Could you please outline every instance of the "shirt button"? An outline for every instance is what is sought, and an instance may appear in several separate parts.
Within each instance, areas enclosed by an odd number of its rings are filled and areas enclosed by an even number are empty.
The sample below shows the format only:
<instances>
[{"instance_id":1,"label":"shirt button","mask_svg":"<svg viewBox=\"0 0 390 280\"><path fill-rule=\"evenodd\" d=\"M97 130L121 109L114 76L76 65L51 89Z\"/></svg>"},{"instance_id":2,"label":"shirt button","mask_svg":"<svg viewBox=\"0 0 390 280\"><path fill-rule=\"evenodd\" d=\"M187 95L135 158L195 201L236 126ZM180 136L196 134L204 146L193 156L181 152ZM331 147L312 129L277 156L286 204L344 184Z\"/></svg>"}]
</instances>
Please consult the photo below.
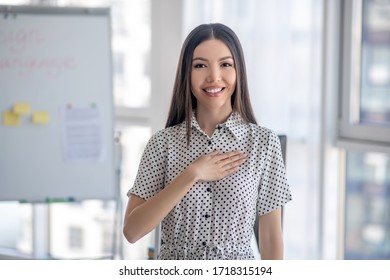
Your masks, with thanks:
<instances>
[{"instance_id":1,"label":"shirt button","mask_svg":"<svg viewBox=\"0 0 390 280\"><path fill-rule=\"evenodd\" d=\"M208 187L207 190L207 192L211 192L211 188Z\"/></svg>"},{"instance_id":2,"label":"shirt button","mask_svg":"<svg viewBox=\"0 0 390 280\"><path fill-rule=\"evenodd\" d=\"M208 142L208 145L212 145L212 141L210 139Z\"/></svg>"},{"instance_id":3,"label":"shirt button","mask_svg":"<svg viewBox=\"0 0 390 280\"><path fill-rule=\"evenodd\" d=\"M206 214L202 216L206 218L206 219L210 217L210 215Z\"/></svg>"},{"instance_id":4,"label":"shirt button","mask_svg":"<svg viewBox=\"0 0 390 280\"><path fill-rule=\"evenodd\" d=\"M203 246L206 246L206 242L204 240L202 243Z\"/></svg>"}]
</instances>

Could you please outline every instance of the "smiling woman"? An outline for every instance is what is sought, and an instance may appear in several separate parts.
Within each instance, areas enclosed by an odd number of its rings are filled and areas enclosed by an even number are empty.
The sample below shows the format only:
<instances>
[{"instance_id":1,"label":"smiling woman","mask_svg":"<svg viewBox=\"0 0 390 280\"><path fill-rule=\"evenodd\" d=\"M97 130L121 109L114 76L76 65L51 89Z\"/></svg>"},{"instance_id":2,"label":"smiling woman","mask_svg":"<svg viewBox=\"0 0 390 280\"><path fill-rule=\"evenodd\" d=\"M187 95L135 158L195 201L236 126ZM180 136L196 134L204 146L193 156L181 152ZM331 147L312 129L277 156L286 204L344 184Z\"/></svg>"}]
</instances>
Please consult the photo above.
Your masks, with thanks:
<instances>
[{"instance_id":1,"label":"smiling woman","mask_svg":"<svg viewBox=\"0 0 390 280\"><path fill-rule=\"evenodd\" d=\"M259 215L259 244L262 254L262 259L283 259L283 243L281 231L281 206L291 200L291 193L286 179L280 144L277 135L271 130L257 125L253 114L248 91L243 53L238 38L230 28L221 24L203 24L194 29L188 36L183 45L178 66L171 105L166 127L153 135L146 146L133 187L128 192L129 198L125 216L123 233L129 242L134 243L152 230L162 221L162 244L158 258L163 259L254 259L251 241L255 219Z\"/></svg>"}]
</instances>

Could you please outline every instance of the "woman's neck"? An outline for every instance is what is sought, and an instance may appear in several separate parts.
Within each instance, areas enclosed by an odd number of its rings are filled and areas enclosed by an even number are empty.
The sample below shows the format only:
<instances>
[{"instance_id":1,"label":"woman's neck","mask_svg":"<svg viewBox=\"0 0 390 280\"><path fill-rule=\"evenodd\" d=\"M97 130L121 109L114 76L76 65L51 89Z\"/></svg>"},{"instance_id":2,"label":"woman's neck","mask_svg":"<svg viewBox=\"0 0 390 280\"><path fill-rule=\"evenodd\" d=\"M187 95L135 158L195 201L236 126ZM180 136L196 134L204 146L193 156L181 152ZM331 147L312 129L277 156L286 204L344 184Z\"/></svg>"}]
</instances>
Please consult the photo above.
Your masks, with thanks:
<instances>
[{"instance_id":1,"label":"woman's neck","mask_svg":"<svg viewBox=\"0 0 390 280\"><path fill-rule=\"evenodd\" d=\"M212 136L217 125L226 122L232 111L231 109L229 110L221 111L223 110L205 110L197 107L196 111L196 115L195 115L198 123L201 129L210 137Z\"/></svg>"}]
</instances>

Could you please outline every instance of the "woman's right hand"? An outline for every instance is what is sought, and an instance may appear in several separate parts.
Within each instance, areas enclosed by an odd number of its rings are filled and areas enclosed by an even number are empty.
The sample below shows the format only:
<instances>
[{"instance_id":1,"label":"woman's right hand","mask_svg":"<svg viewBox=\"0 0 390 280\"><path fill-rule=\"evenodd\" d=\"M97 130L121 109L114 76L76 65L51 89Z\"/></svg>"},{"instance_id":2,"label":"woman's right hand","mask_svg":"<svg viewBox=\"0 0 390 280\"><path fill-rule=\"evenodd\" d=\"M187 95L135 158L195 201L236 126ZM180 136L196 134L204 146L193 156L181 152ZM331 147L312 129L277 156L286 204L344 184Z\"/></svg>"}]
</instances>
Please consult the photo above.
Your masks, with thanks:
<instances>
[{"instance_id":1,"label":"woman's right hand","mask_svg":"<svg viewBox=\"0 0 390 280\"><path fill-rule=\"evenodd\" d=\"M196 179L196 181L204 182L207 181L214 181L219 180L232 174L238 170L241 164L243 164L246 160L246 156L244 152L240 151L233 151L225 153L222 153L218 151L214 151L214 152L201 156L189 165L187 169L192 172Z\"/></svg>"}]
</instances>

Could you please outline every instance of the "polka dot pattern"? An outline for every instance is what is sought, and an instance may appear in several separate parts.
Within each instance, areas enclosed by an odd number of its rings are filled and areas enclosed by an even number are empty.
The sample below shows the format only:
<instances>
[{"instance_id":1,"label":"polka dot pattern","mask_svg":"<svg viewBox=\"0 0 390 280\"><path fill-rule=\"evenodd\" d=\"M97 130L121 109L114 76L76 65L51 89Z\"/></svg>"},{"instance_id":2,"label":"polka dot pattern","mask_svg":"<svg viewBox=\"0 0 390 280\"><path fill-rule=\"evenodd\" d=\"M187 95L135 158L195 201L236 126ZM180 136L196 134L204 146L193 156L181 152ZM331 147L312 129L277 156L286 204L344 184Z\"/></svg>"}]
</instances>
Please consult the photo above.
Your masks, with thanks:
<instances>
[{"instance_id":1,"label":"polka dot pattern","mask_svg":"<svg viewBox=\"0 0 390 280\"><path fill-rule=\"evenodd\" d=\"M256 215L263 215L280 207L291 200L291 193L287 181L281 151L279 139L273 131L263 127L243 121L238 113L232 113L226 122L219 125L211 137L202 131L193 114L191 130L191 143L187 148L185 123L161 130L153 135L149 141L142 157L137 176L133 187L129 190L128 195L133 194L148 200L170 182L198 157L216 150L223 152L235 150L243 150L247 155L247 160L236 173L217 181L196 183L178 204L171 211L162 222L162 244L159 259L254 259L251 244L251 239Z\"/></svg>"}]
</instances>

